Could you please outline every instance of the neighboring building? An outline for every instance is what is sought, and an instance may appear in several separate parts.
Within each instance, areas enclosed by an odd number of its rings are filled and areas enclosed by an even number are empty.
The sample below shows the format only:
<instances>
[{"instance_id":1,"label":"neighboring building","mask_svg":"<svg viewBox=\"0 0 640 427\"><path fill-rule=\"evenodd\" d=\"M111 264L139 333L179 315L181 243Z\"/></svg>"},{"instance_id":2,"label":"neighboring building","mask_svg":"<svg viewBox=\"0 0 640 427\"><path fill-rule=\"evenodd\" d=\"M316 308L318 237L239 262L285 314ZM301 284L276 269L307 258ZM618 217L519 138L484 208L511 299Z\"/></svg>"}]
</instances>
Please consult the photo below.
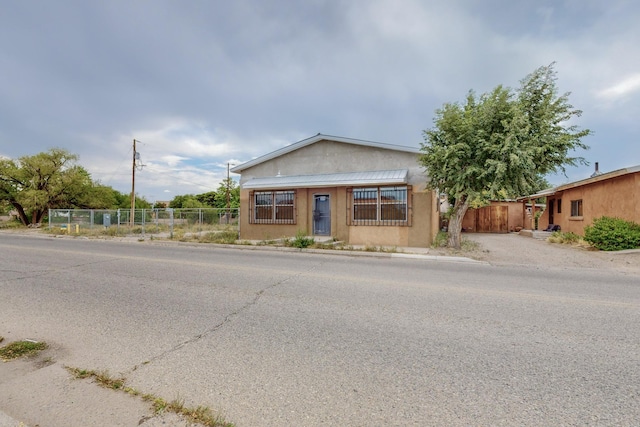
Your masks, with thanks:
<instances>
[{"instance_id":1,"label":"neighboring building","mask_svg":"<svg viewBox=\"0 0 640 427\"><path fill-rule=\"evenodd\" d=\"M318 134L235 167L230 171L241 174L240 217L240 238L248 240L264 240L295 236L299 232L314 236L328 236L352 245L400 246L419 247L429 246L438 230L439 211L434 192L426 190L427 176L418 161L421 152L416 148Z\"/></svg>"},{"instance_id":2,"label":"neighboring building","mask_svg":"<svg viewBox=\"0 0 640 427\"><path fill-rule=\"evenodd\" d=\"M547 198L547 208L539 219L539 229L543 230L550 224L559 225L562 232L573 232L583 236L585 227L592 224L594 219L604 216L619 218L640 223L640 165L605 173L600 173L596 162L596 172L589 178L555 187L536 194L518 199L528 201L543 197Z\"/></svg>"}]
</instances>

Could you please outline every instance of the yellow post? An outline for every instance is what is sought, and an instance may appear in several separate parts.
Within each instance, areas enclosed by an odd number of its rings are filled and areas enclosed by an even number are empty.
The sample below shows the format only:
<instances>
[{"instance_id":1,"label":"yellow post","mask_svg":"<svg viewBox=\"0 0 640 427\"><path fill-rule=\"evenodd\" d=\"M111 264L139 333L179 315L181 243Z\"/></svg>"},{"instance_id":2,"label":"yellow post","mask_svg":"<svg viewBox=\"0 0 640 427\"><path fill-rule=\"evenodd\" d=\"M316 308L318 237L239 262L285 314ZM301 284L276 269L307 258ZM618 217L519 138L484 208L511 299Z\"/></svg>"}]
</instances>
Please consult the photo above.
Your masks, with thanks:
<instances>
[{"instance_id":1,"label":"yellow post","mask_svg":"<svg viewBox=\"0 0 640 427\"><path fill-rule=\"evenodd\" d=\"M79 224L76 224L75 226L75 230L76 234L79 234Z\"/></svg>"}]
</instances>

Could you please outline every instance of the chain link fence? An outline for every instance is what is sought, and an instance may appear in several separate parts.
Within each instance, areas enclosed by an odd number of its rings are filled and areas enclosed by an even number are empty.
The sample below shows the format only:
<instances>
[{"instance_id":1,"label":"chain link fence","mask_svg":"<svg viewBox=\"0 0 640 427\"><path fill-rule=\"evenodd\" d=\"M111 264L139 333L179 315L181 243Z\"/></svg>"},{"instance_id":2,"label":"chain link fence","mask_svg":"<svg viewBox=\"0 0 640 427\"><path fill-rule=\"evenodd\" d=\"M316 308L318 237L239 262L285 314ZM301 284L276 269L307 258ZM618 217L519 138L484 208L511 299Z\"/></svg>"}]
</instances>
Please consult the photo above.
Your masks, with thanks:
<instances>
[{"instance_id":1,"label":"chain link fence","mask_svg":"<svg viewBox=\"0 0 640 427\"><path fill-rule=\"evenodd\" d=\"M105 210L61 209L50 209L48 213L48 226L51 231L72 234L99 234L114 235L149 234L173 238L175 234L181 235L208 232L239 230L238 209L197 208L193 209L176 209L135 209L132 219L130 209Z\"/></svg>"}]
</instances>

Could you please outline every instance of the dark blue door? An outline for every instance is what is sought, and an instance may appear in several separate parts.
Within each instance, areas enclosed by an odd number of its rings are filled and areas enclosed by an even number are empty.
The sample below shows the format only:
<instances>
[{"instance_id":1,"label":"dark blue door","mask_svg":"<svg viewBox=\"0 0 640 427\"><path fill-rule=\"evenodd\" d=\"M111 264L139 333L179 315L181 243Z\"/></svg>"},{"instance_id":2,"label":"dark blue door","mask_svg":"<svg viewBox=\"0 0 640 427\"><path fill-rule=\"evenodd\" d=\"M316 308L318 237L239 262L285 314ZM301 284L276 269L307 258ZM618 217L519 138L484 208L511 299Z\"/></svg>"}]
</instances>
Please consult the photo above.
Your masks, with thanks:
<instances>
[{"instance_id":1,"label":"dark blue door","mask_svg":"<svg viewBox=\"0 0 640 427\"><path fill-rule=\"evenodd\" d=\"M314 198L313 223L313 235L331 235L330 203L329 195L315 195Z\"/></svg>"}]
</instances>

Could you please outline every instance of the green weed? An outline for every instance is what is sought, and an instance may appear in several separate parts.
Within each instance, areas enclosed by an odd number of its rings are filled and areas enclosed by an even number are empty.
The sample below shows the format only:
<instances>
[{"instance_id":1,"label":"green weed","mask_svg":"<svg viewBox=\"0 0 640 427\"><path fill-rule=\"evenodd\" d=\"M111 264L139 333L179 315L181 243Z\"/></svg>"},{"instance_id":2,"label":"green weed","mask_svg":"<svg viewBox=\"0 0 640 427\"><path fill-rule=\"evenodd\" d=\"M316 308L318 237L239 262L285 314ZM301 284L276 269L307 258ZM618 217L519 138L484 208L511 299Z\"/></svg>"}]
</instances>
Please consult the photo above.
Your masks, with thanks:
<instances>
[{"instance_id":1,"label":"green weed","mask_svg":"<svg viewBox=\"0 0 640 427\"><path fill-rule=\"evenodd\" d=\"M315 241L313 237L307 237L306 234L307 234L305 230L298 230L295 238L291 239L286 239L284 242L285 246L289 246L304 249L302 248L307 248L314 245Z\"/></svg>"},{"instance_id":2,"label":"green weed","mask_svg":"<svg viewBox=\"0 0 640 427\"><path fill-rule=\"evenodd\" d=\"M434 248L438 248L447 247L448 243L448 236L447 232L441 231L439 231L436 236L432 244L433 249Z\"/></svg>"},{"instance_id":3,"label":"green weed","mask_svg":"<svg viewBox=\"0 0 640 427\"><path fill-rule=\"evenodd\" d=\"M233 244L237 241L238 235L237 231L233 230L226 230L228 231L213 232L209 232L200 236L199 241L202 243Z\"/></svg>"},{"instance_id":4,"label":"green weed","mask_svg":"<svg viewBox=\"0 0 640 427\"><path fill-rule=\"evenodd\" d=\"M1 348L0 349L0 359L6 361L33 354L43 350L47 348L47 343L25 340L23 341L16 341L9 344Z\"/></svg>"},{"instance_id":5,"label":"green weed","mask_svg":"<svg viewBox=\"0 0 640 427\"><path fill-rule=\"evenodd\" d=\"M551 236L547 238L547 241L551 243L570 244L574 244L579 243L582 238L574 232L568 232L554 231Z\"/></svg>"}]
</instances>

